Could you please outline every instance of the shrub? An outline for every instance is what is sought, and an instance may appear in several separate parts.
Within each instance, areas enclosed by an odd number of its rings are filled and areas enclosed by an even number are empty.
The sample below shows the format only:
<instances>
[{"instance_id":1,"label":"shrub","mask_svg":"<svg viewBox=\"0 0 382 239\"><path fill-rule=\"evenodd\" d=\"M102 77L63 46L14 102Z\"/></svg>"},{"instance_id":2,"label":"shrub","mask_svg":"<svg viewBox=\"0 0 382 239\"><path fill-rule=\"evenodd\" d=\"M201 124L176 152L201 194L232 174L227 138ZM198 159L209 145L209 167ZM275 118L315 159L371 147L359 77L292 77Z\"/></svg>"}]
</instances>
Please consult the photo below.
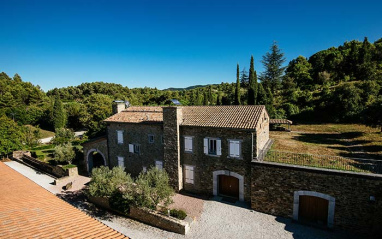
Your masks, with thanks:
<instances>
[{"instance_id":1,"label":"shrub","mask_svg":"<svg viewBox=\"0 0 382 239\"><path fill-rule=\"evenodd\" d=\"M75 135L73 131L69 129L61 128L57 128L59 129L56 129L55 135L52 141L54 145L62 145L70 143L74 140Z\"/></svg>"},{"instance_id":2,"label":"shrub","mask_svg":"<svg viewBox=\"0 0 382 239\"><path fill-rule=\"evenodd\" d=\"M58 162L64 162L70 164L72 163L72 161L75 157L75 152L71 144L66 144L62 145L57 145L54 150L54 159Z\"/></svg>"},{"instance_id":3,"label":"shrub","mask_svg":"<svg viewBox=\"0 0 382 239\"><path fill-rule=\"evenodd\" d=\"M167 174L164 170L160 170L154 167L149 169L146 173L141 173L138 177L136 181L136 187L135 191L136 193L134 202L136 206L142 207L146 207L152 209L156 209L157 205L161 202L166 206L170 204L172 201L171 197L174 193L173 189L169 185L169 179Z\"/></svg>"},{"instance_id":4,"label":"shrub","mask_svg":"<svg viewBox=\"0 0 382 239\"><path fill-rule=\"evenodd\" d=\"M170 212L170 216L183 220L187 217L187 213L185 211L178 209L171 209Z\"/></svg>"},{"instance_id":5,"label":"shrub","mask_svg":"<svg viewBox=\"0 0 382 239\"><path fill-rule=\"evenodd\" d=\"M91 181L89 185L89 193L91 196L104 197L110 197L118 190L124 191L124 187L126 192L132 190L126 190L133 185L133 181L130 176L124 172L124 168L120 167L115 167L111 170L107 167L102 166L99 168L94 168L92 171L92 177Z\"/></svg>"}]
</instances>

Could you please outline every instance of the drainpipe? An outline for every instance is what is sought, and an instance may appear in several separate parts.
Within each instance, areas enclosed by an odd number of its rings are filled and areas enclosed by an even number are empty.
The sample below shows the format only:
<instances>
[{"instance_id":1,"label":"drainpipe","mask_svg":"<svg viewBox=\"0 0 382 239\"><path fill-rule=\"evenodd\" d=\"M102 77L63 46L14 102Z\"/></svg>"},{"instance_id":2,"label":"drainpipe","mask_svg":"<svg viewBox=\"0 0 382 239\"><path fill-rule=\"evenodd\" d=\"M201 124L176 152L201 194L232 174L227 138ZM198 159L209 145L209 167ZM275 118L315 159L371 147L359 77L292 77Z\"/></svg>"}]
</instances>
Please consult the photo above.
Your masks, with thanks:
<instances>
[{"instance_id":1,"label":"drainpipe","mask_svg":"<svg viewBox=\"0 0 382 239\"><path fill-rule=\"evenodd\" d=\"M254 139L253 132L251 132L251 162L254 158L252 157L254 156L253 153L253 149Z\"/></svg>"}]
</instances>

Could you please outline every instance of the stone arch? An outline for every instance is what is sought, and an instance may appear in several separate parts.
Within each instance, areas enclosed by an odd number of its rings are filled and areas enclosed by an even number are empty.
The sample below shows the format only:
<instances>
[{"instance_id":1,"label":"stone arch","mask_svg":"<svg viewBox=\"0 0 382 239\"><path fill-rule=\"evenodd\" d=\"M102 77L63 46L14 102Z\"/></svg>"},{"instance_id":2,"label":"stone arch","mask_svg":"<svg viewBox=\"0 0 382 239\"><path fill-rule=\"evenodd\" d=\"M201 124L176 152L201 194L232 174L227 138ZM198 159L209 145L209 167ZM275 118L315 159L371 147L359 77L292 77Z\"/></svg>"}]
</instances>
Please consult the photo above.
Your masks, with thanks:
<instances>
[{"instance_id":1,"label":"stone arch","mask_svg":"<svg viewBox=\"0 0 382 239\"><path fill-rule=\"evenodd\" d=\"M105 155L99 150L97 149L92 148L94 149L90 149L87 153L86 160L86 164L88 173L91 173L91 171L93 167L93 154L94 152L99 153L102 157L103 161L103 165L106 166L107 166L107 163Z\"/></svg>"},{"instance_id":2,"label":"stone arch","mask_svg":"<svg viewBox=\"0 0 382 239\"><path fill-rule=\"evenodd\" d=\"M237 173L226 170L218 170L213 172L213 195L216 196L218 195L218 187L219 175L225 175L234 177L238 179L239 181L239 199L240 201L244 201L244 176L241 175Z\"/></svg>"},{"instance_id":3,"label":"stone arch","mask_svg":"<svg viewBox=\"0 0 382 239\"><path fill-rule=\"evenodd\" d=\"M312 196L328 200L329 204L328 205L328 213L327 224L328 228L332 228L334 224L334 218L335 202L335 198L329 195L317 192L311 191L295 191L294 194L293 214L293 219L297 221L299 216L299 214L300 196Z\"/></svg>"}]
</instances>

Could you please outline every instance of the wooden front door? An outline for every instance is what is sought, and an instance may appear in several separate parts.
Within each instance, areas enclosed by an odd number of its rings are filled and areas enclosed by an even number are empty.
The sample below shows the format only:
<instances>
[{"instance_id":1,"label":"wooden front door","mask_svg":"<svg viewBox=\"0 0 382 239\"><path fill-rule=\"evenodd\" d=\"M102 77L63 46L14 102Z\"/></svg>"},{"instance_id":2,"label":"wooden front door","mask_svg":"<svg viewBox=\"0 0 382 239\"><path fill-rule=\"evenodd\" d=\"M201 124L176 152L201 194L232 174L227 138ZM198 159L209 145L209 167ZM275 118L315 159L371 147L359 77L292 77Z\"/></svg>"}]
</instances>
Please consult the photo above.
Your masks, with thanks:
<instances>
[{"instance_id":1,"label":"wooden front door","mask_svg":"<svg viewBox=\"0 0 382 239\"><path fill-rule=\"evenodd\" d=\"M227 196L232 197L239 198L239 179L236 178L231 176L223 175L219 175L219 194L223 196Z\"/></svg>"},{"instance_id":2,"label":"wooden front door","mask_svg":"<svg viewBox=\"0 0 382 239\"><path fill-rule=\"evenodd\" d=\"M316 224L324 226L328 225L327 224L328 213L328 209L329 201L328 200L313 196L300 196L299 199L299 221Z\"/></svg>"}]
</instances>

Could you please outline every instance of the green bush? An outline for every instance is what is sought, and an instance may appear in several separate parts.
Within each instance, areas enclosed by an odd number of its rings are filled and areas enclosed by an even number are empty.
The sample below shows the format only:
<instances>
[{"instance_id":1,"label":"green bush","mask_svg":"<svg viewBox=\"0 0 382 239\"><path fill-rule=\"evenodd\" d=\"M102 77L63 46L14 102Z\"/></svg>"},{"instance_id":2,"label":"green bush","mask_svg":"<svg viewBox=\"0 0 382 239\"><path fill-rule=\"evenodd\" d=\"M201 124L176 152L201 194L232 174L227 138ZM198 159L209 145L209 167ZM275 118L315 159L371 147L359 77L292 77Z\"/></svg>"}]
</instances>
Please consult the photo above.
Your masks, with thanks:
<instances>
[{"instance_id":1,"label":"green bush","mask_svg":"<svg viewBox=\"0 0 382 239\"><path fill-rule=\"evenodd\" d=\"M187 217L187 213L184 211L180 209L171 209L170 212L170 216L183 220Z\"/></svg>"},{"instance_id":2,"label":"green bush","mask_svg":"<svg viewBox=\"0 0 382 239\"><path fill-rule=\"evenodd\" d=\"M54 152L54 158L57 162L61 162L71 164L76 155L71 144L69 142L68 144L58 145L55 147Z\"/></svg>"},{"instance_id":3,"label":"green bush","mask_svg":"<svg viewBox=\"0 0 382 239\"><path fill-rule=\"evenodd\" d=\"M107 167L102 166L99 168L94 168L92 171L92 177L91 181L89 185L89 193L91 196L104 197L111 197L117 190L126 191L132 191L127 189L133 185L133 181L130 176L124 172L124 168L120 167L115 167L111 170Z\"/></svg>"}]
</instances>

